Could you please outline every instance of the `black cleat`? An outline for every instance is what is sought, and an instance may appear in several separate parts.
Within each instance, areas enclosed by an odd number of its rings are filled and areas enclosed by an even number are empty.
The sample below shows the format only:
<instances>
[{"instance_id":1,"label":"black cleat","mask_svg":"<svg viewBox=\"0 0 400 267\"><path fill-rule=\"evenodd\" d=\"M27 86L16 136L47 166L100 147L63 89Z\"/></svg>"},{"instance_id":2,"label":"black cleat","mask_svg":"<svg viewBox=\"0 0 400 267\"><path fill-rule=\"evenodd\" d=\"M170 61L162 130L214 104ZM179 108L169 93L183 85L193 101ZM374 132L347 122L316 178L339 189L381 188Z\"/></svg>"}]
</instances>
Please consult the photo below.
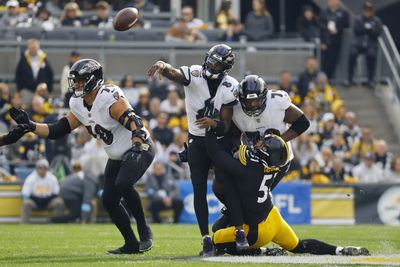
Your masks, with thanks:
<instances>
[{"instance_id":1,"label":"black cleat","mask_svg":"<svg viewBox=\"0 0 400 267\"><path fill-rule=\"evenodd\" d=\"M236 249L239 251L245 250L249 248L249 244L246 237L244 230L236 230L235 233Z\"/></svg>"},{"instance_id":2,"label":"black cleat","mask_svg":"<svg viewBox=\"0 0 400 267\"><path fill-rule=\"evenodd\" d=\"M340 252L341 255L346 256L369 256L370 254L367 248L362 247L358 247L348 246L349 247L344 247Z\"/></svg>"},{"instance_id":3,"label":"black cleat","mask_svg":"<svg viewBox=\"0 0 400 267\"><path fill-rule=\"evenodd\" d=\"M203 237L203 249L200 253L200 256L207 257L211 257L216 255L215 250L211 237L208 235L207 235Z\"/></svg>"},{"instance_id":4,"label":"black cleat","mask_svg":"<svg viewBox=\"0 0 400 267\"><path fill-rule=\"evenodd\" d=\"M221 229L227 228L229 225L229 219L228 210L224 206L221 210L221 215L214 223L211 229L213 230L211 231L215 233L215 232Z\"/></svg>"},{"instance_id":5,"label":"black cleat","mask_svg":"<svg viewBox=\"0 0 400 267\"><path fill-rule=\"evenodd\" d=\"M139 254L143 253L139 250L139 246L129 246L126 244L121 247L114 250L111 250L107 252L110 254Z\"/></svg>"},{"instance_id":6,"label":"black cleat","mask_svg":"<svg viewBox=\"0 0 400 267\"><path fill-rule=\"evenodd\" d=\"M153 246L153 241L152 243L153 235L153 234L150 228L150 227L146 226L148 227L144 229L146 230L139 231L140 242L139 243L139 251L144 252L149 251Z\"/></svg>"}]
</instances>

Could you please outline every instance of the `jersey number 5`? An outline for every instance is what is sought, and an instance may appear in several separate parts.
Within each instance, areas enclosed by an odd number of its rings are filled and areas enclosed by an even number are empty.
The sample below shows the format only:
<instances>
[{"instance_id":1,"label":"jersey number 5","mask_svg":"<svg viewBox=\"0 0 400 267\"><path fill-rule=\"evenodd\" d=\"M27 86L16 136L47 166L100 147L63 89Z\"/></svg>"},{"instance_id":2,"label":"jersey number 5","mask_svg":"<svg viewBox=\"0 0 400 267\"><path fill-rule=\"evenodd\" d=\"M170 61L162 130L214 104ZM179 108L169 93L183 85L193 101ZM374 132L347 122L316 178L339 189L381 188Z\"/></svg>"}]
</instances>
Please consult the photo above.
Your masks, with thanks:
<instances>
[{"instance_id":1,"label":"jersey number 5","mask_svg":"<svg viewBox=\"0 0 400 267\"><path fill-rule=\"evenodd\" d=\"M86 127L88 131L92 136L96 138L100 138L105 144L110 145L112 144L113 140L113 136L112 132L106 129L100 125L98 124L97 123L94 127L94 133L91 126L86 126Z\"/></svg>"},{"instance_id":2,"label":"jersey number 5","mask_svg":"<svg viewBox=\"0 0 400 267\"><path fill-rule=\"evenodd\" d=\"M270 189L266 184L267 181L273 178L274 174L265 174L260 186L259 191L259 192L263 192L263 197L258 197L257 201L258 203L262 203L266 201L268 197Z\"/></svg>"}]
</instances>

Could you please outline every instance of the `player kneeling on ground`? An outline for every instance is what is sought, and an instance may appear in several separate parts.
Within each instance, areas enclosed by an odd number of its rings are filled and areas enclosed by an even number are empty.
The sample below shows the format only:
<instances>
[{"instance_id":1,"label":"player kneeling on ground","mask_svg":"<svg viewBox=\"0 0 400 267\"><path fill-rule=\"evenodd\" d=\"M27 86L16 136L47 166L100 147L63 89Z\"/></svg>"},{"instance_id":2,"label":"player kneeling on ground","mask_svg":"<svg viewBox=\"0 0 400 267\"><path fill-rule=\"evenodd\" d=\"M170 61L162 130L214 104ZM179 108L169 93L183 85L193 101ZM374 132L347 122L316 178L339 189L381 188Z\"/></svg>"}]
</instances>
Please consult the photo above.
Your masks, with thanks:
<instances>
[{"instance_id":1,"label":"player kneeling on ground","mask_svg":"<svg viewBox=\"0 0 400 267\"><path fill-rule=\"evenodd\" d=\"M225 252L236 255L266 255L264 247L271 241L279 245L283 248L293 253L303 253L337 255L369 255L368 249L360 247L345 247L333 246L314 239L299 240L292 228L286 223L272 202L270 188L273 183L276 172L273 170L288 163L288 147L286 142L279 136L272 134L267 134L255 142L254 149L242 144L239 148L236 159L226 152L220 149L214 130L208 130L206 134L206 145L208 154L216 165L231 175L234 181L242 206L245 223L243 227L251 249L239 251L236 246L237 232L235 227L229 227L217 230L213 236L213 243L220 254Z\"/></svg>"}]
</instances>

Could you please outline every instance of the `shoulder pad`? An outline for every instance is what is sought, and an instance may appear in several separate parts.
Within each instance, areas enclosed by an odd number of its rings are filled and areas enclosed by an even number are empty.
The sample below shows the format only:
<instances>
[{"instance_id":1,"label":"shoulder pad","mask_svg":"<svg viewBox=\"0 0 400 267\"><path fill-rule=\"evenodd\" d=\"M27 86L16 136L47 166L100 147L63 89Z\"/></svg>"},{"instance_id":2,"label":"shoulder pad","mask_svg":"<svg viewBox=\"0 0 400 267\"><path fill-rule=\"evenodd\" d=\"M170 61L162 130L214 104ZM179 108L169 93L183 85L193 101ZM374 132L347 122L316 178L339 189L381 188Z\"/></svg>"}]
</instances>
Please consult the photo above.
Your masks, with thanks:
<instances>
[{"instance_id":1,"label":"shoulder pad","mask_svg":"<svg viewBox=\"0 0 400 267\"><path fill-rule=\"evenodd\" d=\"M267 100L269 104L270 105L274 107L274 108L281 109L285 110L290 107L291 103L291 101L290 97L285 91L281 90L269 90L267 94Z\"/></svg>"}]
</instances>

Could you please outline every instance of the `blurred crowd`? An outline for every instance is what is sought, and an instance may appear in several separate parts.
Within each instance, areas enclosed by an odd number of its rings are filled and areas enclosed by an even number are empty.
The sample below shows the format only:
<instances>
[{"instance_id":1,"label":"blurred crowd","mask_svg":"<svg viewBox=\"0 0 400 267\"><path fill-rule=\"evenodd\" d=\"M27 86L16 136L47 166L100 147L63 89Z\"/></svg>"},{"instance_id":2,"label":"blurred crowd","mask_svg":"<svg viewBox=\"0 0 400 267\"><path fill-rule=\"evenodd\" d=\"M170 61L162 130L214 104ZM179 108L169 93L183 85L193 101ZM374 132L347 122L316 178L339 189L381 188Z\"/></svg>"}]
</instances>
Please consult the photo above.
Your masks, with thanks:
<instances>
[{"instance_id":1,"label":"blurred crowd","mask_svg":"<svg viewBox=\"0 0 400 267\"><path fill-rule=\"evenodd\" d=\"M213 22L205 22L196 17L194 8L188 5L181 8L180 14L175 21L169 20L153 20L143 17L144 12L160 13L160 7L150 0L115 1L111 3L101 0L68 1L56 0L43 2L32 0L28 1L8 0L3 3L5 10L0 19L0 27L33 27L40 28L44 31L52 31L60 27L73 27L78 28L89 27L103 29L112 29L114 14L122 8L129 6L138 8L139 14L138 22L133 27L138 28L165 28L165 41L182 42L207 42L207 37L202 30L213 29L218 29L224 32L219 41L230 42L255 42L266 41L274 38L275 34L273 15L269 12L265 0L252 0L252 9L245 17L243 22L233 14L232 0L222 0ZM322 69L331 81L334 76L342 46L343 33L351 25L348 11L342 7L341 0L327 0L327 8L323 11L309 5L304 6L301 15L297 20L297 32L306 42L315 42L320 45ZM358 55L362 54L366 55L367 77L366 85L373 87L374 83L373 76L375 69L379 36L382 31L382 22L374 13L374 8L371 0L367 0L360 15L356 17L353 26L353 36L349 58L348 85L355 85L354 70Z\"/></svg>"},{"instance_id":2,"label":"blurred crowd","mask_svg":"<svg viewBox=\"0 0 400 267\"><path fill-rule=\"evenodd\" d=\"M359 127L355 113L349 110L335 88L329 81L332 74L332 66L319 66L316 57L308 57L303 73L291 73L285 70L281 70L279 84L271 84L270 87L286 91L291 97L293 103L302 109L312 124L308 131L292 142L295 155L290 171L286 177L285 181L304 180L319 183L363 183L400 182L400 156L391 155L385 141L374 136L373 129L367 126ZM93 138L84 127L80 127L67 136L57 140L44 140L28 132L18 143L0 149L1 174L0 181L25 180L23 191L24 199L22 222L28 222L32 209L40 207L53 208L59 216L52 218L53 222L67 222L79 218L87 222L94 204L89 200L101 192L103 172L107 159L100 140ZM164 79L153 78L144 84L137 84L133 75L127 72L120 81L109 80L105 82L120 86L136 113L142 117L156 142L157 153L154 165L142 181L150 203L153 221L160 222L159 212L164 209L173 209L176 223L183 206L177 191L177 180L189 180L190 175L188 165L179 161L178 152L183 150L188 134L183 88ZM8 111L12 107L26 109L34 121L50 123L66 114L71 93L68 89L67 78L71 65L81 58L79 51L72 51L61 74L60 92L54 92L54 73L47 59L46 51L41 50L39 40L31 39L27 43L15 70L15 84L0 83L0 132L7 132L13 124ZM111 6L105 1L94 1L95 16L84 18L77 2L67 2L58 19L50 15L57 6L53 0L41 5L32 1L24 7L17 0L10 0L5 3L7 10L0 20L0 25L19 27L38 25L48 31L60 25L78 27L88 26L103 27L112 27ZM263 0L252 0L253 11L248 14L244 24L232 14L231 1L224 0L215 18L215 28L226 30L224 41L240 41L242 37L254 42L266 40L273 34L274 28L272 18ZM304 16L298 20L299 32L307 42L320 37L322 50L331 62L330 54L340 42L341 31L348 26L347 15L338 5L339 0L328 0L328 7L318 19L311 6L304 7ZM371 61L375 50L374 38L379 35L379 22L373 14L372 4L368 1L364 6L364 14L357 19L354 31L358 37L354 39L351 62L360 53L366 53ZM200 30L212 26L195 17L193 7L183 6L181 15L166 33L166 40L206 41ZM132 5L138 4L144 11L147 4L151 10L151 1L133 1ZM66 206L70 212L68 216L59 211L61 205ZM32 183L43 183L36 188ZM137 27L144 27L143 20Z\"/></svg>"}]
</instances>

